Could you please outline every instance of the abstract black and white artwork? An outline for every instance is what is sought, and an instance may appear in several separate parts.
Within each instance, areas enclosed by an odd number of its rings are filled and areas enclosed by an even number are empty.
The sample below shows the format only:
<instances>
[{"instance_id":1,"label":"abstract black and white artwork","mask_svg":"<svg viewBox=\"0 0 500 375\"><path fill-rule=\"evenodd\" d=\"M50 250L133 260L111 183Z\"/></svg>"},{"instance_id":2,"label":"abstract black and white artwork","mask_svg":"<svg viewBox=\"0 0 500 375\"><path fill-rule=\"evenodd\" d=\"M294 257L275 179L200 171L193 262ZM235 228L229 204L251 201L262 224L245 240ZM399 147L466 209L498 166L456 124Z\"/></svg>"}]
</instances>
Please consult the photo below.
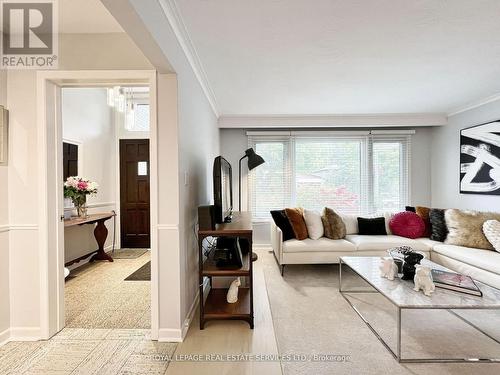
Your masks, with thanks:
<instances>
[{"instance_id":1,"label":"abstract black and white artwork","mask_svg":"<svg viewBox=\"0 0 500 375\"><path fill-rule=\"evenodd\" d=\"M461 130L460 149L460 193L471 194L500 195L500 121L496 121L471 127Z\"/></svg>"}]
</instances>

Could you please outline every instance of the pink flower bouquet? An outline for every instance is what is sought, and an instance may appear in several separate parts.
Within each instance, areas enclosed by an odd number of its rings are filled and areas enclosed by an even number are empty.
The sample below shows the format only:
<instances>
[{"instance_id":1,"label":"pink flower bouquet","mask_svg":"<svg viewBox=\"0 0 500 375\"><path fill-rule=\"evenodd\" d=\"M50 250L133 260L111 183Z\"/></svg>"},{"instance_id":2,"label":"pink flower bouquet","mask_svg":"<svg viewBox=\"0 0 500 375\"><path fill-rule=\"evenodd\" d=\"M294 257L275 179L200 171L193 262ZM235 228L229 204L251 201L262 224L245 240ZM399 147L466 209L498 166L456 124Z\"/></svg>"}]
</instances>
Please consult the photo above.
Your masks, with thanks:
<instances>
[{"instance_id":1,"label":"pink flower bouquet","mask_svg":"<svg viewBox=\"0 0 500 375\"><path fill-rule=\"evenodd\" d=\"M67 178L66 182L64 184L64 197L72 200L78 212L78 216L86 216L86 196L96 194L98 190L98 184L87 179L77 176L72 176Z\"/></svg>"}]
</instances>

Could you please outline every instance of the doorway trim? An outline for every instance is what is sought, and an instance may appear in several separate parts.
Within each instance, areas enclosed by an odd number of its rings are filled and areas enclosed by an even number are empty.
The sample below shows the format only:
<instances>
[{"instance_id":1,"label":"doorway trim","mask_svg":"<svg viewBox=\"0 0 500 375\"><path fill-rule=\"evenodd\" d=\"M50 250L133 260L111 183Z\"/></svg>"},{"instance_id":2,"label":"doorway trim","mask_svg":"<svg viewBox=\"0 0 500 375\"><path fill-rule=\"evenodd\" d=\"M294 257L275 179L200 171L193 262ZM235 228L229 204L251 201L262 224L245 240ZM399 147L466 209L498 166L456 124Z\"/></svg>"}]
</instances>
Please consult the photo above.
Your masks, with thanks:
<instances>
[{"instance_id":1,"label":"doorway trim","mask_svg":"<svg viewBox=\"0 0 500 375\"><path fill-rule=\"evenodd\" d=\"M62 188L60 181L53 177L54 171L49 168L49 163L62 158L62 143L59 148L57 142L62 141L61 110L60 92L62 87L107 87L121 85L147 85L150 89L150 178L151 254L151 338L157 341L159 328L159 296L158 227L158 152L157 99L157 72L153 70L77 70L73 71L38 71L36 78L37 102L37 128L39 156L38 167L44 182L40 184L38 206L40 257L40 326L42 339L48 339L61 330L64 326L64 246L58 238L61 227L60 215L64 215ZM56 201L56 208L52 207Z\"/></svg>"}]
</instances>

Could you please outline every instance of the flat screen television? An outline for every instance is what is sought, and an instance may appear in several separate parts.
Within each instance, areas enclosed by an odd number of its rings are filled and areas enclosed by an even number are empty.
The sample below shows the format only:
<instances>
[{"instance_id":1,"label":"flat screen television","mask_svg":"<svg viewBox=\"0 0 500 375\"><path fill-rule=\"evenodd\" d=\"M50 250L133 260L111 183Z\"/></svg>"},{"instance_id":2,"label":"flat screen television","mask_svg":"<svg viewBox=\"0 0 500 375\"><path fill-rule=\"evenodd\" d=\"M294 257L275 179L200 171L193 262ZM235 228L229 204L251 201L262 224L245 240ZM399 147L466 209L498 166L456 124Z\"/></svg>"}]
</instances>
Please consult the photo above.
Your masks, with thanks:
<instances>
[{"instance_id":1,"label":"flat screen television","mask_svg":"<svg viewBox=\"0 0 500 375\"><path fill-rule=\"evenodd\" d=\"M232 169L229 162L221 156L217 156L214 161L213 171L214 193L215 219L217 223L230 222L232 217L233 204L232 193Z\"/></svg>"}]
</instances>

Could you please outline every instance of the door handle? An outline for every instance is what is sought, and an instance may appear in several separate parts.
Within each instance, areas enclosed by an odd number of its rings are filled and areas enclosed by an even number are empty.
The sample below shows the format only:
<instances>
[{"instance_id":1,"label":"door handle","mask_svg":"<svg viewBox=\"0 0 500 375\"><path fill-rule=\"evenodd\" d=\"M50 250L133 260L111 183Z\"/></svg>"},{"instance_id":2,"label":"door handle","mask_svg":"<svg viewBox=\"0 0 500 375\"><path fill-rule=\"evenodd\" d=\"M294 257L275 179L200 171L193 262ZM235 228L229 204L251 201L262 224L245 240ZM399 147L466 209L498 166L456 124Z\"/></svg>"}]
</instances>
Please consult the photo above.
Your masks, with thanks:
<instances>
[{"instance_id":1,"label":"door handle","mask_svg":"<svg viewBox=\"0 0 500 375\"><path fill-rule=\"evenodd\" d=\"M63 215L60 216L60 221L63 222L65 218L65 216Z\"/></svg>"}]
</instances>

